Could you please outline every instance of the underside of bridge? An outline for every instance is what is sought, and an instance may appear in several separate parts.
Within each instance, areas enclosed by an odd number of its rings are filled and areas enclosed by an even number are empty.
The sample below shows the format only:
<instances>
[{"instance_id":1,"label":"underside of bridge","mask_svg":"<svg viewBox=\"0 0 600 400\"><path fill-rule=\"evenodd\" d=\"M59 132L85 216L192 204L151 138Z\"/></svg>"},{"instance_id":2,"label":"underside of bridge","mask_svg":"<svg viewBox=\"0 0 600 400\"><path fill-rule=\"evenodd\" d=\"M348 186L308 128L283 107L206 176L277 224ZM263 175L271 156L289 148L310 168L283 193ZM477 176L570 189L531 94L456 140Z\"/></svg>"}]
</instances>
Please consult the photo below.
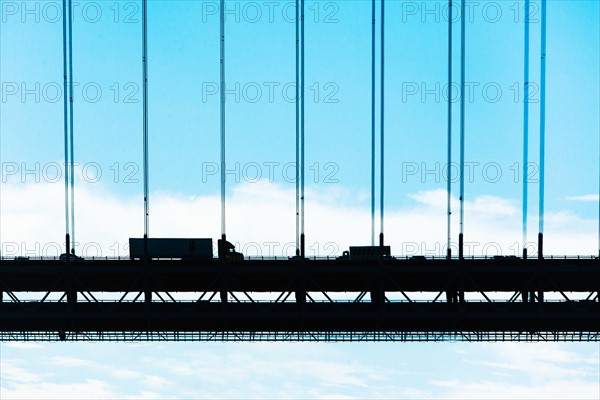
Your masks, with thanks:
<instances>
[{"instance_id":1,"label":"underside of bridge","mask_svg":"<svg viewBox=\"0 0 600 400\"><path fill-rule=\"evenodd\" d=\"M0 340L11 341L288 341L600 341L600 261L591 259L502 260L405 260L389 259L376 261L316 260L188 261L178 260L131 261L127 260L60 261L56 260L0 260Z\"/></svg>"}]
</instances>

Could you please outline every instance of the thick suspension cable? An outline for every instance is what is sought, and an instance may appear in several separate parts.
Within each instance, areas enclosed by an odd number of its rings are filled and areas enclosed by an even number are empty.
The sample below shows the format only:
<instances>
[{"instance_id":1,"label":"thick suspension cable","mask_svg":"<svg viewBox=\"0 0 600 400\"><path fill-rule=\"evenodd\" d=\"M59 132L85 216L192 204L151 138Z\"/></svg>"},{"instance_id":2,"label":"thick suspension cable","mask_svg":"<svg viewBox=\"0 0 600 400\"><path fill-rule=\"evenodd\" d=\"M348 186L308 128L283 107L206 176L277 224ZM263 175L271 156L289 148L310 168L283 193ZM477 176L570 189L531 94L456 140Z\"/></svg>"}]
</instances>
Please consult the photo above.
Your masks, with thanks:
<instances>
[{"instance_id":1,"label":"thick suspension cable","mask_svg":"<svg viewBox=\"0 0 600 400\"><path fill-rule=\"evenodd\" d=\"M225 1L221 0L220 3L220 160L221 182L221 235L223 240L226 240L225 199L226 182L225 165Z\"/></svg>"},{"instance_id":2,"label":"thick suspension cable","mask_svg":"<svg viewBox=\"0 0 600 400\"><path fill-rule=\"evenodd\" d=\"M448 77L447 110L447 192L447 258L451 259L451 202L452 184L451 180L452 150L452 109L451 92L453 80L452 79L452 0L449 0L448 31Z\"/></svg>"},{"instance_id":3,"label":"thick suspension cable","mask_svg":"<svg viewBox=\"0 0 600 400\"><path fill-rule=\"evenodd\" d=\"M68 90L68 80L67 76L68 72L67 51L67 1L63 0L62 4L63 32L63 104L64 141L64 157L65 179L65 232L65 253L69 255L70 249L70 237L69 204L69 154L68 117L68 100L67 96Z\"/></svg>"},{"instance_id":4,"label":"thick suspension cable","mask_svg":"<svg viewBox=\"0 0 600 400\"><path fill-rule=\"evenodd\" d=\"M530 7L530 0L525 0L524 38L524 91L523 106L524 110L523 117L523 155L522 178L522 249L523 259L527 258L527 228L528 206L528 165L529 131L529 65L530 29L529 23Z\"/></svg>"},{"instance_id":5,"label":"thick suspension cable","mask_svg":"<svg viewBox=\"0 0 600 400\"><path fill-rule=\"evenodd\" d=\"M464 196L465 176L464 172L465 160L465 94L465 24L466 20L465 15L465 4L466 0L461 0L461 73L460 96L460 195L459 199L460 203L460 222L459 245L459 257L461 260L464 256L463 248L464 238Z\"/></svg>"},{"instance_id":6,"label":"thick suspension cable","mask_svg":"<svg viewBox=\"0 0 600 400\"><path fill-rule=\"evenodd\" d=\"M147 42L147 0L142 0L142 48L143 54L142 58L143 76L143 152L144 204L144 236L147 240L149 233L149 166L148 143L148 65Z\"/></svg>"},{"instance_id":7,"label":"thick suspension cable","mask_svg":"<svg viewBox=\"0 0 600 400\"><path fill-rule=\"evenodd\" d=\"M69 80L69 118L70 154L70 161L69 166L70 170L71 210L71 253L74 254L76 241L75 234L75 202L74 179L74 117L73 110L74 106L73 81L73 62L72 39L72 0L68 0L68 42Z\"/></svg>"},{"instance_id":8,"label":"thick suspension cable","mask_svg":"<svg viewBox=\"0 0 600 400\"><path fill-rule=\"evenodd\" d=\"M301 109L300 116L301 122L300 143L301 182L301 233L300 237L301 257L305 257L305 67L305 52L304 47L305 31L304 27L305 23L305 0L301 0L301 51L300 55L301 63L301 78L300 76L301 84Z\"/></svg>"},{"instance_id":9,"label":"thick suspension cable","mask_svg":"<svg viewBox=\"0 0 600 400\"><path fill-rule=\"evenodd\" d=\"M375 86L376 72L376 51L375 47L376 39L376 11L375 0L372 0L372 22L371 65L371 245L374 246L375 242L375 144L376 146L375 139L375 106L376 102L375 98L376 90Z\"/></svg>"},{"instance_id":10,"label":"thick suspension cable","mask_svg":"<svg viewBox=\"0 0 600 400\"><path fill-rule=\"evenodd\" d=\"M296 82L295 89L296 98L295 105L295 115L296 121L295 132L296 136L295 149L296 153L295 164L295 178L296 199L295 197L296 207L296 256L300 256L300 164L299 166L300 158L299 154L300 138L300 126L299 103L300 90L299 87L299 76L300 72L299 63L299 31L300 19L299 0L295 0L295 33L296 37L295 60L295 78Z\"/></svg>"},{"instance_id":11,"label":"thick suspension cable","mask_svg":"<svg viewBox=\"0 0 600 400\"><path fill-rule=\"evenodd\" d=\"M545 169L545 113L546 91L546 0L542 0L541 7L541 67L540 90L540 172L539 195L539 223L538 246L538 258L542 259L543 257L544 208L544 187L545 183L544 179Z\"/></svg>"},{"instance_id":12,"label":"thick suspension cable","mask_svg":"<svg viewBox=\"0 0 600 400\"><path fill-rule=\"evenodd\" d=\"M381 98L380 111L380 169L380 232L379 243L382 247L384 243L384 127L385 123L384 114L384 107L385 95L384 91L385 85L385 53L384 34L385 30L384 26L385 4L385 0L381 0L381 56L381 71L380 94Z\"/></svg>"},{"instance_id":13,"label":"thick suspension cable","mask_svg":"<svg viewBox=\"0 0 600 400\"><path fill-rule=\"evenodd\" d=\"M3 249L2 240L2 228L1 224L2 220L1 216L2 204L1 187L2 189L2 182L0 179L0 261L2 258L4 253ZM2 82L2 75L1 70L2 72L1 62L0 65L0 82ZM2 163L2 155L0 150L0 165L4 165ZM1 123L0 125L0 149L1 147ZM2 121L1 105L0 108L0 121ZM1 47L2 49L1 43L1 39L0 42L0 60L1 58ZM0 23L0 39L1 37L1 32L2 28Z\"/></svg>"}]
</instances>

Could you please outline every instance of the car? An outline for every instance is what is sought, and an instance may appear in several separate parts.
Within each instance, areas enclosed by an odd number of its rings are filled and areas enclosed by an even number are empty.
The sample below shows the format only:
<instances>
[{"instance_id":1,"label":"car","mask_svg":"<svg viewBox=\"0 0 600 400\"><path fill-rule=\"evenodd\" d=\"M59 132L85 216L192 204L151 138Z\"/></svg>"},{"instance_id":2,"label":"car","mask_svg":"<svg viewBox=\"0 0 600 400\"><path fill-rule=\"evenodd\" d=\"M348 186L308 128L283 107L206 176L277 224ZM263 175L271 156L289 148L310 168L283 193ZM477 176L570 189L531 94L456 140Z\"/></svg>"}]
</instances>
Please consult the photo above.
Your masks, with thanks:
<instances>
[{"instance_id":1,"label":"car","mask_svg":"<svg viewBox=\"0 0 600 400\"><path fill-rule=\"evenodd\" d=\"M521 259L522 258L512 255L505 256L503 255L497 255L492 257L492 259L495 261L516 261Z\"/></svg>"},{"instance_id":2,"label":"car","mask_svg":"<svg viewBox=\"0 0 600 400\"><path fill-rule=\"evenodd\" d=\"M69 254L69 260L72 261L79 261L84 260L84 258L76 255L74 254ZM59 256L59 260L64 261L68 260L67 259L67 254L65 253L63 253Z\"/></svg>"}]
</instances>

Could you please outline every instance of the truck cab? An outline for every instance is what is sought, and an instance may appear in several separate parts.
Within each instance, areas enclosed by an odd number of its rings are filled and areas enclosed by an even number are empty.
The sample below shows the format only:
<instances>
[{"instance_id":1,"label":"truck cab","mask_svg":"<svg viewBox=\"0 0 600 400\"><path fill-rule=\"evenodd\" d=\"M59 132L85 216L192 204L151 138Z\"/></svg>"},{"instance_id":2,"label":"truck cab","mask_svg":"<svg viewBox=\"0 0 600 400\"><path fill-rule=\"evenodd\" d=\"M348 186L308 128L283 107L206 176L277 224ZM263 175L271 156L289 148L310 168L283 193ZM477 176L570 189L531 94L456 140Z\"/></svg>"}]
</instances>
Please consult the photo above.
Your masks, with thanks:
<instances>
[{"instance_id":1,"label":"truck cab","mask_svg":"<svg viewBox=\"0 0 600 400\"><path fill-rule=\"evenodd\" d=\"M218 256L220 260L243 260L244 258L243 254L235 251L235 246L231 243L222 239L218 239Z\"/></svg>"}]
</instances>

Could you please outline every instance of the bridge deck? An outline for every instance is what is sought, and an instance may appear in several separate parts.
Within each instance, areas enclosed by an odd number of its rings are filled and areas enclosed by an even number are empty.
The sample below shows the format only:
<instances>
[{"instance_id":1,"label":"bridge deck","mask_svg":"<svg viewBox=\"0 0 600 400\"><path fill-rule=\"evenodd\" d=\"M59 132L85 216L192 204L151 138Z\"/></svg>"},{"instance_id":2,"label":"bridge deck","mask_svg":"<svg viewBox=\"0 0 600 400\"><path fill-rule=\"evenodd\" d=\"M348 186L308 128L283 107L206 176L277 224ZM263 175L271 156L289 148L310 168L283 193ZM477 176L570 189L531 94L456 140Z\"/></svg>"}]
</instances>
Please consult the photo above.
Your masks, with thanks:
<instances>
[{"instance_id":1,"label":"bridge deck","mask_svg":"<svg viewBox=\"0 0 600 400\"><path fill-rule=\"evenodd\" d=\"M65 262L61 261L0 261L0 340L43 340L47 332L62 332L60 336L94 334L99 341L103 332L114 339L121 332L131 338L170 332L174 341L179 333L186 335L214 332L218 340L224 340L218 334L269 334L275 339L315 333L328 340L364 332L373 340L377 340L377 333L387 333L408 341L418 332L429 341L434 337L422 333L449 335L465 332L471 337L498 340L500 332L507 341L524 333L531 339L550 332L550 340L572 340L579 333L579 340L598 340L600 329L600 262L596 259L541 260L395 260L373 261L325 260L261 260L226 262L211 260L202 262L106 260ZM335 295L351 291L355 297L341 299ZM421 292L432 293L427 300L422 297ZM110 299L105 298L111 293L118 295Z\"/></svg>"}]
</instances>

